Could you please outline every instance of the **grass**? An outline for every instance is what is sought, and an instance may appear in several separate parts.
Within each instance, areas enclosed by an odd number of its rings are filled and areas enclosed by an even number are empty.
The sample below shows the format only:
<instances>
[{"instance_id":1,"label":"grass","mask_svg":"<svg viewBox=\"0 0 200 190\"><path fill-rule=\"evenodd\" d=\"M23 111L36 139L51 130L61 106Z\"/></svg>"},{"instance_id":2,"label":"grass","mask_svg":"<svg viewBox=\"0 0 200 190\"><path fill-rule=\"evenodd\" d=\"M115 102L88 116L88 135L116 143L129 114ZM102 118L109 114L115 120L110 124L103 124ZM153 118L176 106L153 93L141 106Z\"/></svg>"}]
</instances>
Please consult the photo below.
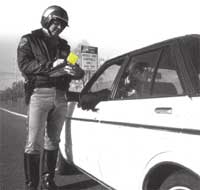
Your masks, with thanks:
<instances>
[{"instance_id":1,"label":"grass","mask_svg":"<svg viewBox=\"0 0 200 190\"><path fill-rule=\"evenodd\" d=\"M11 111L12 111L23 114L27 114L27 106L26 106L23 98L21 98L16 101L10 101L12 100L4 102L0 102L0 107L7 109Z\"/></svg>"}]
</instances>

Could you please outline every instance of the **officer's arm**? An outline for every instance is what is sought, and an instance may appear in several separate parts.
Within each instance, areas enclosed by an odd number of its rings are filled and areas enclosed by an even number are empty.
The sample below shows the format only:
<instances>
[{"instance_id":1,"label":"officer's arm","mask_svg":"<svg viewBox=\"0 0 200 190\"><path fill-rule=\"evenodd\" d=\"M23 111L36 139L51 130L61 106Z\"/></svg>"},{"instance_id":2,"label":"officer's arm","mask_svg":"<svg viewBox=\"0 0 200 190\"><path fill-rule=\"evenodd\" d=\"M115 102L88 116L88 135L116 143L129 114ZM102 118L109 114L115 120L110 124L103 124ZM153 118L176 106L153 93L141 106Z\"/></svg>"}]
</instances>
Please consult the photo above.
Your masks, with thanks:
<instances>
[{"instance_id":1,"label":"officer's arm","mask_svg":"<svg viewBox=\"0 0 200 190\"><path fill-rule=\"evenodd\" d=\"M49 61L44 57L40 56L37 60L33 53L30 44L29 39L27 36L23 36L25 37L22 37L18 46L17 51L17 60L20 71L25 74L47 74L48 69L49 71L48 64L45 64Z\"/></svg>"}]
</instances>

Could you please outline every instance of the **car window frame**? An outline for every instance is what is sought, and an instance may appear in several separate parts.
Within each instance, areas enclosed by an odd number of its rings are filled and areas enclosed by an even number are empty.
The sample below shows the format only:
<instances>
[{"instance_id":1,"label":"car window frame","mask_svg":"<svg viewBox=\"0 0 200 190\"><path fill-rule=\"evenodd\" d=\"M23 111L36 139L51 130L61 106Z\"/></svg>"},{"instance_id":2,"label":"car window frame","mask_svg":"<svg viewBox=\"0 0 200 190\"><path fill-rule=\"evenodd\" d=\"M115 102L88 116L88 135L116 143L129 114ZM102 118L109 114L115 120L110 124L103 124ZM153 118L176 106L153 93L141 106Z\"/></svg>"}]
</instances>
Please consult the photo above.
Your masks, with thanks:
<instances>
[{"instance_id":1,"label":"car window frame","mask_svg":"<svg viewBox=\"0 0 200 190\"><path fill-rule=\"evenodd\" d=\"M195 68L193 62L191 55L189 52L187 45L187 40L191 41L194 40L195 40L195 43L198 39L199 47L200 45L200 37L199 37L195 35L189 35L191 36L186 36L181 38L177 40L177 43L179 47L179 54L182 56L184 67L187 73L187 77L186 79L186 74L184 75L183 80L187 83L185 87L187 89L189 97L190 96L196 96L200 94L200 81L198 78L198 73ZM200 51L200 47L199 48Z\"/></svg>"},{"instance_id":2,"label":"car window frame","mask_svg":"<svg viewBox=\"0 0 200 190\"><path fill-rule=\"evenodd\" d=\"M191 70L186 68L191 67L193 67L193 65L187 61L184 55L184 53L181 42L185 37L180 37L182 38L177 38L148 46L143 48L132 51L122 55L109 60L104 63L94 74L82 90L80 94L81 95L89 92L89 90L93 84L102 73L111 65L116 61L120 59L124 59L122 66L119 70L116 76L112 86L113 86L109 100L113 100L117 99L116 96L117 89L122 75L126 67L126 66L132 58L134 56L135 56L158 50L159 49L163 49L167 46L171 46L169 47L173 49L171 56L175 59L174 63L176 67L176 71L180 81L182 87L184 92L180 95L175 95L178 96L184 96L186 95L191 96L198 95L199 93L197 89L195 87L192 81L191 76ZM158 59L157 65L159 65L159 61ZM157 72L155 68L154 73L156 73ZM153 97L147 97L148 98L155 98ZM154 85L152 84L151 84L152 87ZM161 50L161 54L162 54L162 50ZM145 98L145 97L141 97L141 98ZM152 82L153 83L153 79Z\"/></svg>"},{"instance_id":3,"label":"car window frame","mask_svg":"<svg viewBox=\"0 0 200 190\"><path fill-rule=\"evenodd\" d=\"M178 40L172 40L159 45L160 44L157 44L141 49L134 51L129 54L129 61L135 56L147 53L161 49L160 50L160 54L154 68L154 73L152 74L156 75L157 71L159 67L160 61L161 56L162 58L162 53L164 52L166 47L168 46L168 47L173 49L170 54L171 57L174 57L174 65L176 69L175 69L177 73L181 86L183 89L183 94L178 94L173 97L180 96L182 96L194 94L194 89L192 83L192 81L190 80L188 71L185 64L186 61L181 53L181 46L179 42L178 44ZM146 96L148 97L143 97L131 98L131 99L138 99L153 98L159 98L156 96ZM152 77L151 83L150 90L151 94L152 92L153 85L155 81L155 76L154 79ZM170 97L167 95L165 96L161 96L164 97ZM118 99L116 98L118 97L114 98L112 99ZM130 99L129 97L125 99ZM130 62L126 63L129 64L129 63ZM116 93L115 96L117 95Z\"/></svg>"},{"instance_id":4,"label":"car window frame","mask_svg":"<svg viewBox=\"0 0 200 190\"><path fill-rule=\"evenodd\" d=\"M129 57L128 55L123 55L109 60L104 63L94 74L82 90L80 94L81 97L84 93L85 94L89 93L92 86L104 71L109 67L115 63L115 62L120 60L121 58L122 60L122 62L121 67L118 72L113 82L111 89L111 93L108 100L112 100L114 96L116 89L117 83L119 79L119 76L122 75L125 65L128 63Z\"/></svg>"}]
</instances>

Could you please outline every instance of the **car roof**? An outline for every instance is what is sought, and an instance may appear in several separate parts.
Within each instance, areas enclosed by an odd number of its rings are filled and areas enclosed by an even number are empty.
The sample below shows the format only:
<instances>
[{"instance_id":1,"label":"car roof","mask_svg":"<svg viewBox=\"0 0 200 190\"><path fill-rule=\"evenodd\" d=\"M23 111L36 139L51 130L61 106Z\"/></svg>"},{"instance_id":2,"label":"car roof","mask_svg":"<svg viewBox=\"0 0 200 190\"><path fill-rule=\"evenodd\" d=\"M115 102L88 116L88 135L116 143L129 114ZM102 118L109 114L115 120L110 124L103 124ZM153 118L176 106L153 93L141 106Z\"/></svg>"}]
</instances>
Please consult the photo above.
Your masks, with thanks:
<instances>
[{"instance_id":1,"label":"car roof","mask_svg":"<svg viewBox=\"0 0 200 190\"><path fill-rule=\"evenodd\" d=\"M200 42L200 35L198 34L189 34L187 35L181 36L166 40L156 43L153 44L139 49L134 50L124 54L118 56L110 59L109 61L114 61L116 59L130 55L135 55L150 51L155 49L163 47L169 45L173 43L177 43L177 42L186 40L193 41L193 40L198 41ZM180 43L179 45L181 45Z\"/></svg>"}]
</instances>

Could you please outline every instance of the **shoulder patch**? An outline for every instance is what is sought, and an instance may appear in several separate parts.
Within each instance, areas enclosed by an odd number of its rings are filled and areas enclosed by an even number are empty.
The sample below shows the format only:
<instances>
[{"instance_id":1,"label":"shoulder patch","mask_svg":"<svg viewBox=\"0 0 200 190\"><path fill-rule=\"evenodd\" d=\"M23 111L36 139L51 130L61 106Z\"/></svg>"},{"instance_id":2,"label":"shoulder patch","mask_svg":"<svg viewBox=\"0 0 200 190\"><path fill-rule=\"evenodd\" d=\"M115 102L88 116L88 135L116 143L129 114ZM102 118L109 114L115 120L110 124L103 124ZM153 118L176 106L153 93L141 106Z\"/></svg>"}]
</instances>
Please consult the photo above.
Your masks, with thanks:
<instances>
[{"instance_id":1,"label":"shoulder patch","mask_svg":"<svg viewBox=\"0 0 200 190\"><path fill-rule=\"evenodd\" d=\"M23 39L22 37L19 43L19 46L20 48L24 46L26 44L27 44L28 41L27 38L23 37Z\"/></svg>"}]
</instances>

